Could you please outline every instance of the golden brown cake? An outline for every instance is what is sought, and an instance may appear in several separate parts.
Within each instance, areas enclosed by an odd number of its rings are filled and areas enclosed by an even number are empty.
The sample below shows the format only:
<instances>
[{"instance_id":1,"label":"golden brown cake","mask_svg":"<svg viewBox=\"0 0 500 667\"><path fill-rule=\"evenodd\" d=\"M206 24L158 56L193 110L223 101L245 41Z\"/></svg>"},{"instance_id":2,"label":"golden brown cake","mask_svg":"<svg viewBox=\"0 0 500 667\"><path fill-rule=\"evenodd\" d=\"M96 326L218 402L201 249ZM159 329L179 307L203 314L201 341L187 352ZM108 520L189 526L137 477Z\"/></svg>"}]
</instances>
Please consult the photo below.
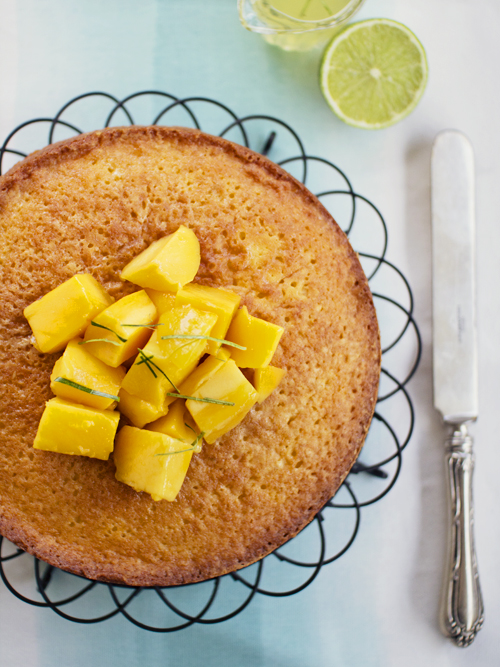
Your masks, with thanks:
<instances>
[{"instance_id":1,"label":"golden brown cake","mask_svg":"<svg viewBox=\"0 0 500 667\"><path fill-rule=\"evenodd\" d=\"M360 451L374 410L380 369L379 333L370 291L358 260L346 238L327 211L303 185L267 159L236 144L189 129L160 127L112 128L80 136L37 151L0 178L0 221L2 250L0 264L0 378L2 414L0 420L0 532L23 549L56 566L93 579L137 585L169 585L193 582L223 574L257 561L301 530L339 487ZM278 389L261 405L255 406L239 426L194 456L185 482L175 502L154 501L146 493L138 493L115 479L113 462L33 450L32 445L45 401L50 398L49 377L58 354L40 355L30 342L31 331L22 313L24 307L78 272L90 272L116 299L136 289L118 278L122 268L151 242L176 230L181 223L193 229L201 243L201 265L195 282L236 291L252 314L286 328L272 363L289 371Z\"/></svg>"}]
</instances>

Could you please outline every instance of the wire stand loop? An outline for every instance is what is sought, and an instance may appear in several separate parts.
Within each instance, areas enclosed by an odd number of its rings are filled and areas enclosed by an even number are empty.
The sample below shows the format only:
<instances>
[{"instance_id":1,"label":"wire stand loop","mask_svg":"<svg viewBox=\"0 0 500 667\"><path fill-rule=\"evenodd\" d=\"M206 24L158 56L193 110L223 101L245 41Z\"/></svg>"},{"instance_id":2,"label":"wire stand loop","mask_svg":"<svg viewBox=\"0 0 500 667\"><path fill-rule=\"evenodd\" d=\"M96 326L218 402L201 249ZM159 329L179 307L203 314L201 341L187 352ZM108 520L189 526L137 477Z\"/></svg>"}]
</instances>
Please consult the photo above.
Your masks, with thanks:
<instances>
[{"instance_id":1,"label":"wire stand loop","mask_svg":"<svg viewBox=\"0 0 500 667\"><path fill-rule=\"evenodd\" d=\"M411 287L402 272L387 259L388 231L383 215L373 203L354 190L350 180L340 168L325 158L307 155L300 137L285 121L266 115L239 116L223 103L204 97L179 98L165 91L139 91L120 100L107 92L92 92L79 95L62 106L53 118L38 118L22 123L11 132L0 147L0 172L31 151L43 146L24 145L26 128L49 126L47 145L59 140L56 135L61 131L77 134L110 126L120 111L130 125L136 124L139 112L132 108L143 100L154 107L152 118L141 119L143 125L164 123L182 112L196 130L203 127L203 116L221 114L225 119L218 134L222 137L238 131L242 144L273 158L291 139L298 152L277 161L282 166L300 166L300 180L305 184L315 170L324 169L330 186L316 195L339 221L346 234L352 239L358 228L368 232L379 252L358 252L370 282L379 281L385 272L389 272L390 280L382 281L382 289L371 286L375 304L393 308L403 318L398 330L387 332L388 341L383 344L383 363L377 408L362 456L376 459L369 463L357 461L334 499L329 500L306 530L254 565L210 581L175 587L134 588L90 581L46 565L11 544L0 535L0 578L12 594L28 604L52 610L66 620L87 624L98 623L120 615L136 626L157 633L175 632L196 624L211 625L231 619L243 611L257 594L273 597L283 597L296 594L310 585L324 567L342 557L354 542L360 527L362 509L377 502L387 494L396 482L402 465L402 454L413 434L415 413L407 387L419 364L422 350L421 337L413 315L414 301ZM280 581L287 581L285 571L312 570L300 585L289 584L285 590L273 590L264 584L265 572L271 566L280 568ZM20 584L14 584L15 570L27 559L33 559L34 571L30 595L20 592ZM409 341L413 356L406 370L400 368L400 360L391 368L391 353L404 341ZM319 554L314 558L287 553L307 537L307 549L315 541L319 541ZM97 616L87 617L78 607L78 603L96 593ZM227 586L235 587L241 598L229 612L223 608L228 597L219 593ZM108 105L103 119L83 112L89 100ZM251 132L257 126L271 128L264 143L256 145ZM391 422L397 401L398 422L406 412L407 426L402 436ZM153 602L160 603L160 610L153 619L138 606L147 595L147 610ZM335 206L347 197L351 201L348 213L338 217ZM328 545L337 538L339 525L344 536L341 544L335 544L335 554L329 555ZM178 596L194 598L199 611L190 614L183 605L193 606L191 600L173 601ZM397 284L405 297L391 294L391 286ZM383 341L388 322L379 317ZM377 488L368 498L358 499L373 487ZM80 129L82 117L89 126ZM379 452L387 447L388 442L392 452ZM347 493L348 502L339 500ZM334 532L329 526L338 521ZM22 585L23 591L27 581L24 575Z\"/></svg>"}]
</instances>

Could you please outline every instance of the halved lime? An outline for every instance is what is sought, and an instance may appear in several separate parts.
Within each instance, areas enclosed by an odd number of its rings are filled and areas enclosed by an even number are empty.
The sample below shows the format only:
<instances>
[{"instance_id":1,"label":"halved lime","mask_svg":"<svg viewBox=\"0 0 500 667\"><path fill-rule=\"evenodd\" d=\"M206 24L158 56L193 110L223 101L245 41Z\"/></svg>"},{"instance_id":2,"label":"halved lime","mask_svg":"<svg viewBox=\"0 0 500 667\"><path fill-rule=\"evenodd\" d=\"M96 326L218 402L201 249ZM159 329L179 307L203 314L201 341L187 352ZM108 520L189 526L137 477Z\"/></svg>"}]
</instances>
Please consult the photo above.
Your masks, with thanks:
<instances>
[{"instance_id":1,"label":"halved lime","mask_svg":"<svg viewBox=\"0 0 500 667\"><path fill-rule=\"evenodd\" d=\"M395 21L384 19L371 19L349 25L334 37L326 50L321 64L320 83L322 91L330 107L345 122L356 127L368 129L378 129L390 126L407 116L414 108L423 94L427 82L428 70L425 52L417 37L405 26Z\"/></svg>"}]
</instances>

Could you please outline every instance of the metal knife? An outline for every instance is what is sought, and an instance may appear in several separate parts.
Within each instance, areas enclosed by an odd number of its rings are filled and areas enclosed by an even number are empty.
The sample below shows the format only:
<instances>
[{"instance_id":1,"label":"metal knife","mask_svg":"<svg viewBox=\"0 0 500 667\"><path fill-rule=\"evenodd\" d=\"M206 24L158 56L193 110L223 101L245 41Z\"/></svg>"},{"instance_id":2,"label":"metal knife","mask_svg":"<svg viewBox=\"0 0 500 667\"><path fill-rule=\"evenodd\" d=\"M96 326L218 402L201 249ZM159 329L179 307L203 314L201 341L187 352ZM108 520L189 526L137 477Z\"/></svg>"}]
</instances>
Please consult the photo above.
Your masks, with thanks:
<instances>
[{"instance_id":1,"label":"metal knife","mask_svg":"<svg viewBox=\"0 0 500 667\"><path fill-rule=\"evenodd\" d=\"M445 445L445 456L451 511L449 538L449 550L441 613L442 631L459 646L464 647L470 644L483 623L484 613L476 560L473 532L472 478L474 465L473 440L469 434L467 425L478 418L477 343L475 300L475 213L474 190L474 157L471 145L466 137L458 131L446 130L438 135L434 143L431 163L432 199L433 338L433 366L434 404L451 430Z\"/></svg>"}]
</instances>

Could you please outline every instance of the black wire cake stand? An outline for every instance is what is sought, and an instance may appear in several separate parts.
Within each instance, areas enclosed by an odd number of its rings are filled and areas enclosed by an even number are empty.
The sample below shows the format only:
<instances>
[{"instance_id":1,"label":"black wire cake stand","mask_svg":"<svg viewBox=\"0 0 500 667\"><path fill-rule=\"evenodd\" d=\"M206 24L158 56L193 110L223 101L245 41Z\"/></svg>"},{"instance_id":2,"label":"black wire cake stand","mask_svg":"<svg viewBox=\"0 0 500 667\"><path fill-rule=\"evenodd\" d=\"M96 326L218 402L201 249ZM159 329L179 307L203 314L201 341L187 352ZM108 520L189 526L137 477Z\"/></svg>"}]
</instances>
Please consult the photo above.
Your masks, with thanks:
<instances>
[{"instance_id":1,"label":"black wire cake stand","mask_svg":"<svg viewBox=\"0 0 500 667\"><path fill-rule=\"evenodd\" d=\"M280 597L295 595L313 583L323 568L342 557L352 545L359 531L362 509L380 501L395 484L401 469L403 452L410 440L414 426L414 409L407 387L419 364L421 353L421 338L413 316L414 303L411 287L402 272L386 258L388 241L387 226L381 213L373 203L354 190L349 179L340 168L324 158L308 155L298 134L285 121L266 115L238 116L224 104L205 97L178 98L162 91L142 91L120 100L108 93L94 92L81 95L69 101L51 118L37 118L21 124L9 134L0 149L0 174L29 152L70 136L114 125L142 124L187 125L230 139L269 156L311 189L329 210L348 236L362 263L370 284L378 314L382 343L382 371L376 411L362 454L337 493L300 534L254 565L212 580L183 586L143 588L98 583L61 571L25 553L0 536L0 577L14 596L31 605L50 609L66 620L87 624L97 623L121 615L140 628L161 633L174 632L196 624L207 625L225 621L241 613L257 595Z\"/></svg>"}]
</instances>

